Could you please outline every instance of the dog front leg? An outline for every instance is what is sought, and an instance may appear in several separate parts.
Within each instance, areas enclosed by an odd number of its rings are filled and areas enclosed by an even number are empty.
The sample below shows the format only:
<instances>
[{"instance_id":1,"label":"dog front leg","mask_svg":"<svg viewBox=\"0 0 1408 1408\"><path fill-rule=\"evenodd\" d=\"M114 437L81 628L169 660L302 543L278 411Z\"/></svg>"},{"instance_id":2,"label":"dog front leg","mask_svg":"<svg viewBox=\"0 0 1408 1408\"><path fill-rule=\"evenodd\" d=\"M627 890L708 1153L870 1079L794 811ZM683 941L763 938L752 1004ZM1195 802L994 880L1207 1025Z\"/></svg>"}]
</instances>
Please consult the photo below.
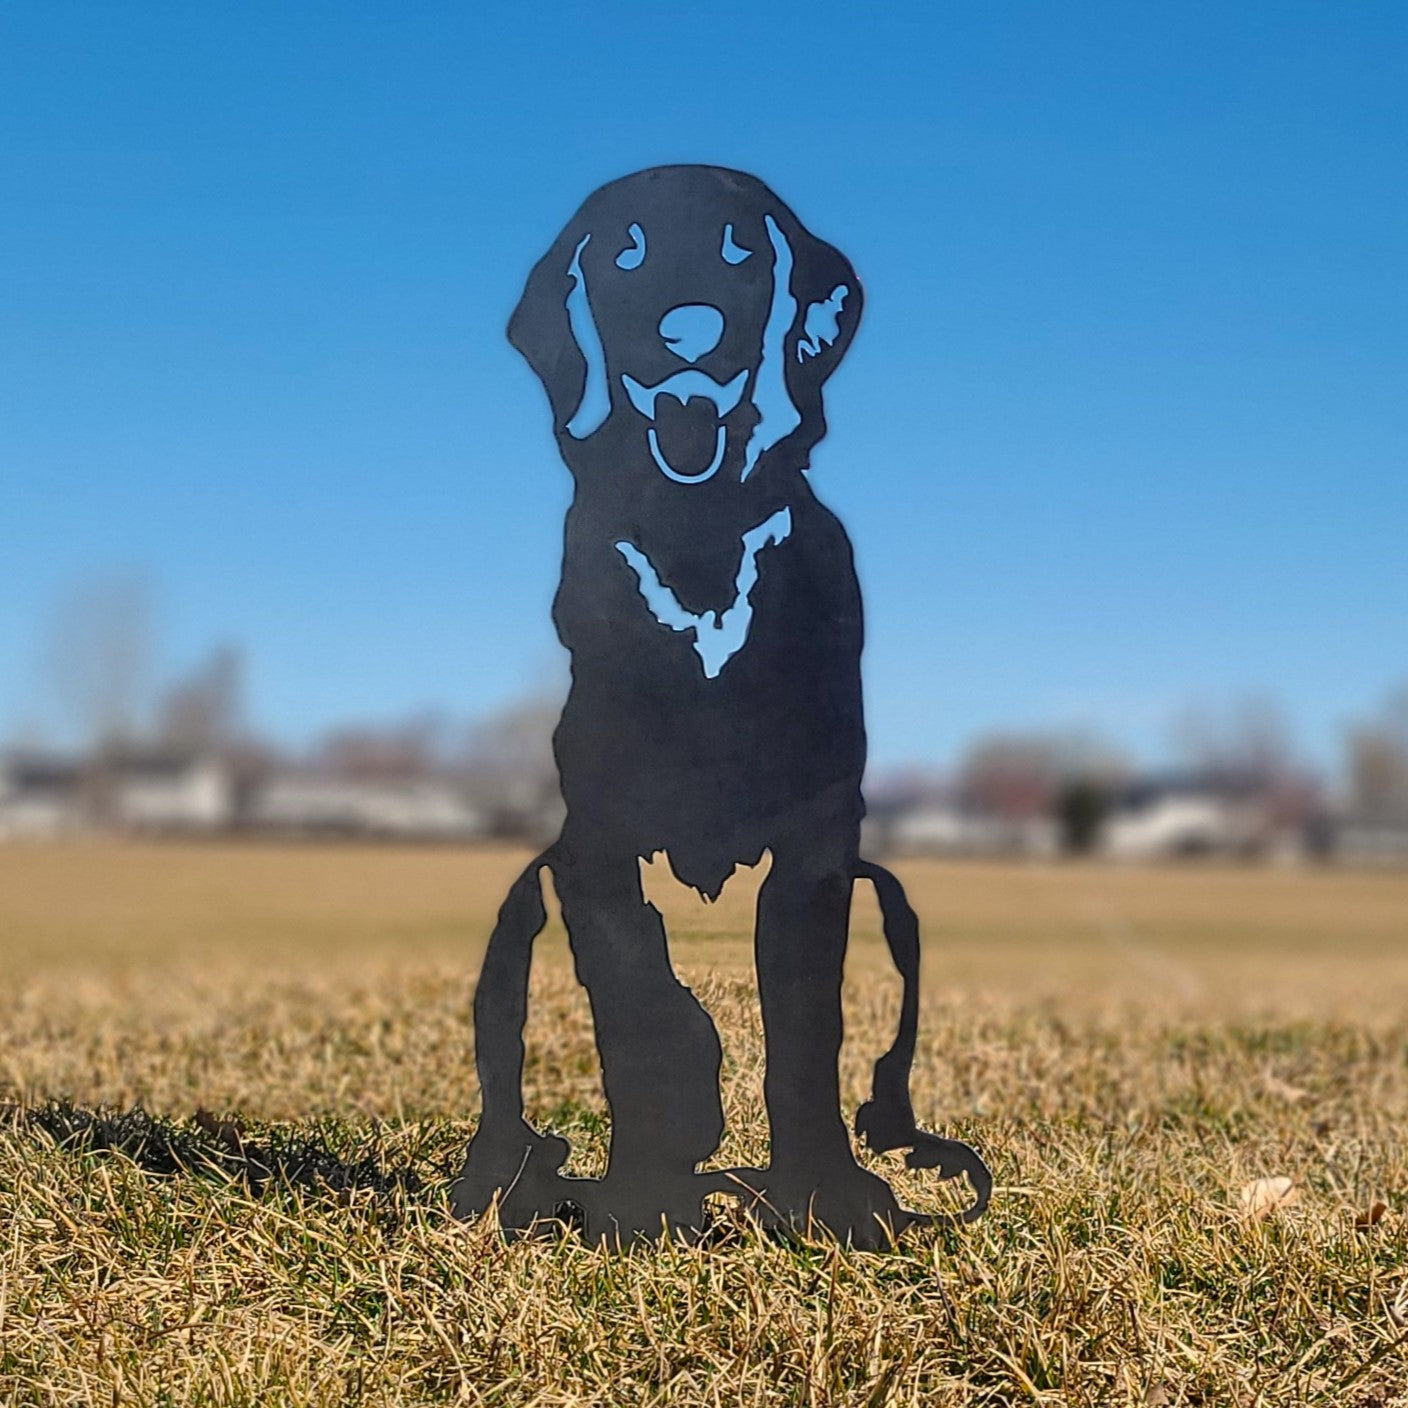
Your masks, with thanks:
<instances>
[{"instance_id":1,"label":"dog front leg","mask_svg":"<svg viewBox=\"0 0 1408 1408\"><path fill-rule=\"evenodd\" d=\"M608 1173L598 1193L584 1192L589 1236L628 1241L660 1233L662 1219L672 1226L698 1227L702 1194L694 1169L714 1152L722 1138L723 1116L719 1084L722 1050L712 1019L672 970L662 916L642 895L637 856L601 853L564 844L551 864L578 975L590 999L612 1125Z\"/></svg>"}]
</instances>

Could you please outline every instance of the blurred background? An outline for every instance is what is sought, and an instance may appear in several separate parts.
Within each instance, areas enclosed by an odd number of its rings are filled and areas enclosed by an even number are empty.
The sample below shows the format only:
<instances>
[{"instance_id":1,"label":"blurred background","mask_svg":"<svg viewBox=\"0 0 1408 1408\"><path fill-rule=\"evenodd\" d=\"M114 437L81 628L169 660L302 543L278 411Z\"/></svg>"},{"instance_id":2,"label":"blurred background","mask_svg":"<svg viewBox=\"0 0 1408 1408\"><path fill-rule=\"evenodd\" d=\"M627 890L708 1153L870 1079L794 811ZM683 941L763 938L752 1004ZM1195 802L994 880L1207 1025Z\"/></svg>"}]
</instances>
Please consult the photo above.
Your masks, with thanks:
<instances>
[{"instance_id":1,"label":"blurred background","mask_svg":"<svg viewBox=\"0 0 1408 1408\"><path fill-rule=\"evenodd\" d=\"M549 739L566 672L549 620L568 486L539 387L502 337L525 273L584 195L602 181L654 162L703 160L754 170L853 260L868 285L867 324L827 395L832 432L814 457L814 487L850 527L867 596L870 846L907 853L1408 863L1408 305L1406 13L1396 5L966 6L842 7L722 4L696 16L655 5L440 6L10 7L0 27L0 838L93 833L531 840L553 832L559 812Z\"/></svg>"}]
</instances>

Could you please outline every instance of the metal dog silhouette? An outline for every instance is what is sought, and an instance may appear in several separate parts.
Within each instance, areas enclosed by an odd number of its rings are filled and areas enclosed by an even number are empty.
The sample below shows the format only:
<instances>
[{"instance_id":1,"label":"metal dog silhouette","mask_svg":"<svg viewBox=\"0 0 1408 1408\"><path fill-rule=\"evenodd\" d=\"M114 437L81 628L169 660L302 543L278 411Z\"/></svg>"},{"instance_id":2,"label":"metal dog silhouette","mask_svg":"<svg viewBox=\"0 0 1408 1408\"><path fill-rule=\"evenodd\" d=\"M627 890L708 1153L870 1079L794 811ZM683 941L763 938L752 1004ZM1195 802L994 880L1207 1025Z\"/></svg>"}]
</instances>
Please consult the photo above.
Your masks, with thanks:
<instances>
[{"instance_id":1,"label":"metal dog silhouette","mask_svg":"<svg viewBox=\"0 0 1408 1408\"><path fill-rule=\"evenodd\" d=\"M554 739L567 815L560 837L512 885L486 951L474 1006L483 1113L452 1195L456 1216L476 1216L493 1204L511 1232L552 1217L577 1220L589 1239L620 1243L703 1227L708 1194L738 1194L770 1228L824 1230L861 1248L885 1245L907 1226L935 1218L901 1209L887 1183L856 1164L840 1107L841 985L853 885L867 879L878 894L888 946L904 982L895 1043L875 1066L872 1098L857 1112L856 1131L877 1151L907 1149L909 1166L969 1178L976 1197L961 1219L977 1218L990 1200L991 1174L970 1146L917 1129L908 1087L918 1018L919 944L917 921L895 877L859 856L865 740L860 675L862 609L849 541L838 519L816 500L804 472L825 428L821 390L853 339L864 299L854 269L754 177L721 168L676 165L639 172L594 192L533 271L507 331L548 391L560 453L576 480L553 619L572 660L572 685ZM664 851L678 880L714 899L737 867L772 858L757 904L755 949L766 1049L765 1097L772 1145L768 1167L699 1171L721 1142L720 1045L712 1020L673 971L661 914L643 898L638 861ZM600 1181L562 1175L568 1143L527 1123L522 1102L523 1042L532 943L545 922L541 871L551 870L579 977L589 996L612 1123L608 1169Z\"/></svg>"}]
</instances>

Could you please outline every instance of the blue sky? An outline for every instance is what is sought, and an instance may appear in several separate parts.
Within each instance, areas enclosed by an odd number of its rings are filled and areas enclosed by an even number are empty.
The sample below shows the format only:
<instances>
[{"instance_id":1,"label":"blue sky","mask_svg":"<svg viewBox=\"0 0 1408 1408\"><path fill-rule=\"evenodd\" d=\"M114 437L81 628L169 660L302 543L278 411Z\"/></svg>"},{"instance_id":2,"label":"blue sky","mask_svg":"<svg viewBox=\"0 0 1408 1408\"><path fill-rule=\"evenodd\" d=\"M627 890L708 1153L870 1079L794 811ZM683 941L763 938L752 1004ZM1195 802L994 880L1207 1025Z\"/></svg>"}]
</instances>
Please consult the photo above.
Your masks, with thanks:
<instances>
[{"instance_id":1,"label":"blue sky","mask_svg":"<svg viewBox=\"0 0 1408 1408\"><path fill-rule=\"evenodd\" d=\"M831 433L814 457L814 486L849 524L867 593L869 718L875 757L946 759L978 729L1083 723L1156 757L1180 707L1272 693L1316 757L1333 760L1340 728L1408 676L1408 10L1400 4L611 4L401 4L11 5L0 16L0 729L54 721L38 668L48 619L73 584L117 569L142 571L158 604L163 671L188 669L220 639L244 642L254 722L292 744L339 719L392 719L431 704L474 714L555 675L559 654L548 618L570 481L554 452L542 391L502 335L527 269L594 185L644 165L697 159L754 170L855 263L867 288L866 324L827 394Z\"/></svg>"}]
</instances>

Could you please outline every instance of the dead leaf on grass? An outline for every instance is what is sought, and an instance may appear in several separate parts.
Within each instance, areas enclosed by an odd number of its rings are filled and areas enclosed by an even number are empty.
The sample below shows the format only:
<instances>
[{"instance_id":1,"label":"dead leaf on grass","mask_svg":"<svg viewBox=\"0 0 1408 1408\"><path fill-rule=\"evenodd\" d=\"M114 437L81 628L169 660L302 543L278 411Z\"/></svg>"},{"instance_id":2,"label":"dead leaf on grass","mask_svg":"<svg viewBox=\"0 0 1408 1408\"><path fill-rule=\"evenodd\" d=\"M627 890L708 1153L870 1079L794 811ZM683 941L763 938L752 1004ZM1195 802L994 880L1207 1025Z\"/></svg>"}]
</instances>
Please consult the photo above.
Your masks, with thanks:
<instances>
[{"instance_id":1,"label":"dead leaf on grass","mask_svg":"<svg viewBox=\"0 0 1408 1408\"><path fill-rule=\"evenodd\" d=\"M1263 1078L1264 1087L1269 1094L1290 1104L1299 1103L1308 1097L1309 1092L1282 1079L1274 1074L1266 1073Z\"/></svg>"},{"instance_id":2,"label":"dead leaf on grass","mask_svg":"<svg viewBox=\"0 0 1408 1408\"><path fill-rule=\"evenodd\" d=\"M1389 1305L1387 1309L1388 1317L1393 1324L1400 1329L1408 1328L1408 1281L1404 1281L1395 1298Z\"/></svg>"},{"instance_id":3,"label":"dead leaf on grass","mask_svg":"<svg viewBox=\"0 0 1408 1408\"><path fill-rule=\"evenodd\" d=\"M1241 1188L1240 1203L1243 1215L1255 1221L1262 1221L1299 1200L1300 1193L1292 1179L1284 1176L1258 1178L1247 1183Z\"/></svg>"},{"instance_id":4,"label":"dead leaf on grass","mask_svg":"<svg viewBox=\"0 0 1408 1408\"><path fill-rule=\"evenodd\" d=\"M1356 1215L1354 1224L1357 1230L1365 1231L1377 1226L1389 1210L1387 1204L1382 1199L1373 1199L1367 1207L1360 1210Z\"/></svg>"},{"instance_id":5,"label":"dead leaf on grass","mask_svg":"<svg viewBox=\"0 0 1408 1408\"><path fill-rule=\"evenodd\" d=\"M1170 1401L1170 1386L1165 1380L1157 1379L1150 1382L1142 1399L1143 1408L1166 1408Z\"/></svg>"}]
</instances>

